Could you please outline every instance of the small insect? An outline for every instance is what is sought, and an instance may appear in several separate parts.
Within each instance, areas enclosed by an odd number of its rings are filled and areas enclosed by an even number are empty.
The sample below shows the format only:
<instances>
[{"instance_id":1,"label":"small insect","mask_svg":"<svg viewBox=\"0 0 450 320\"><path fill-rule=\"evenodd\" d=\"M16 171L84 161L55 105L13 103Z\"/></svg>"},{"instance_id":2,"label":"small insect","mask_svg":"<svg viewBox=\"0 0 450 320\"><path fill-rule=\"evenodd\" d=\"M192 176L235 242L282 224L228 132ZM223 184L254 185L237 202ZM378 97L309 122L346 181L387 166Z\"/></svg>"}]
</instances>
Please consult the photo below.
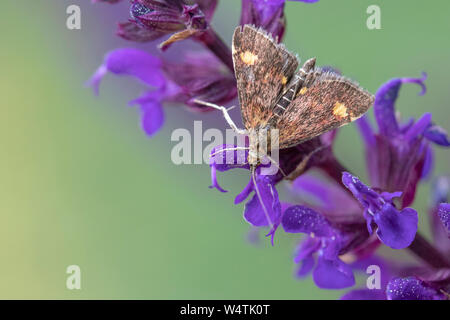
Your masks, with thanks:
<instances>
[{"instance_id":1,"label":"small insect","mask_svg":"<svg viewBox=\"0 0 450 320\"><path fill-rule=\"evenodd\" d=\"M232 129L241 134L249 133L249 148L239 147L232 149L224 149L220 151L244 149L249 149L247 160L250 166L256 193L263 207L269 222L272 225L256 185L255 171L263 157L269 157L274 144L267 140L262 153L260 148L261 140L258 132L267 133L274 129L278 131L278 148L282 149L291 147L311 139L326 132L351 122L362 116L374 102L374 96L352 81L334 72L315 67L316 58L312 58L306 61L298 71L299 60L281 44L276 43L267 32L249 25L238 27L234 31L232 52L240 106L245 130L238 129L228 113L228 109L207 102L196 100L197 103L212 107L221 110Z\"/></svg>"}]
</instances>

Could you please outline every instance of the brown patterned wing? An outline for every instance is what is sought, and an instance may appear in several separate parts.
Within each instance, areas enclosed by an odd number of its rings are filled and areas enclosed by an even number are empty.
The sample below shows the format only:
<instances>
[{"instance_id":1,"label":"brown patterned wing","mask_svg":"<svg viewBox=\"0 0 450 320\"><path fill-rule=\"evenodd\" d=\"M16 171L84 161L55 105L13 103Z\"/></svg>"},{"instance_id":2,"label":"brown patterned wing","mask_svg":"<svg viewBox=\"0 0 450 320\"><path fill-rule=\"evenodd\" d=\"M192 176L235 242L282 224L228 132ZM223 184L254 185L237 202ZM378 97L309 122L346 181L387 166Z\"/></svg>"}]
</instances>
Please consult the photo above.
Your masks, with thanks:
<instances>
[{"instance_id":1,"label":"brown patterned wing","mask_svg":"<svg viewBox=\"0 0 450 320\"><path fill-rule=\"evenodd\" d=\"M242 117L246 129L254 129L265 124L272 115L272 109L282 91L288 83L298 66L298 62L297 57L285 49L283 45L276 43L269 34L262 30L246 24L244 27L236 27L233 38L233 59Z\"/></svg>"},{"instance_id":2,"label":"brown patterned wing","mask_svg":"<svg viewBox=\"0 0 450 320\"><path fill-rule=\"evenodd\" d=\"M303 86L298 92L296 97L276 123L275 127L279 130L279 148L281 149L290 147L313 138L328 131L339 127L357 119L363 115L374 102L374 96L350 80L334 73L330 72L326 72L319 69L309 73Z\"/></svg>"}]
</instances>

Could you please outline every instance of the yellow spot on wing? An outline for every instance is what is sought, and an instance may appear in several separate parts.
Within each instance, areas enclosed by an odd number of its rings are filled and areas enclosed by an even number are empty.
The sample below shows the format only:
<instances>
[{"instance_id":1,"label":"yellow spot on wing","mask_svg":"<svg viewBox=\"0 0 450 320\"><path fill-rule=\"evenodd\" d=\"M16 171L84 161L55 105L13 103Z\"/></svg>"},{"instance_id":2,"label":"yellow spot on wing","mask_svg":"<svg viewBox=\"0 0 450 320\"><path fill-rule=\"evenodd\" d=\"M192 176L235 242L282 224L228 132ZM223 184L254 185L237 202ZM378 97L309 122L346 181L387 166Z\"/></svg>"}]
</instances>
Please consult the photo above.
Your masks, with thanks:
<instances>
[{"instance_id":1,"label":"yellow spot on wing","mask_svg":"<svg viewBox=\"0 0 450 320\"><path fill-rule=\"evenodd\" d=\"M307 92L308 88L306 87L302 87L300 91L299 90L299 94L303 95Z\"/></svg>"},{"instance_id":2,"label":"yellow spot on wing","mask_svg":"<svg viewBox=\"0 0 450 320\"><path fill-rule=\"evenodd\" d=\"M347 109L344 103L336 102L333 109L333 113L336 117L340 118L344 118L348 116Z\"/></svg>"},{"instance_id":3,"label":"yellow spot on wing","mask_svg":"<svg viewBox=\"0 0 450 320\"><path fill-rule=\"evenodd\" d=\"M258 60L258 56L249 51L245 51L245 52L240 54L241 60L242 60L244 64L250 65L254 65L257 60Z\"/></svg>"},{"instance_id":4,"label":"yellow spot on wing","mask_svg":"<svg viewBox=\"0 0 450 320\"><path fill-rule=\"evenodd\" d=\"M283 85L286 85L287 81L287 79L284 75L282 78L282 81L281 81Z\"/></svg>"}]
</instances>

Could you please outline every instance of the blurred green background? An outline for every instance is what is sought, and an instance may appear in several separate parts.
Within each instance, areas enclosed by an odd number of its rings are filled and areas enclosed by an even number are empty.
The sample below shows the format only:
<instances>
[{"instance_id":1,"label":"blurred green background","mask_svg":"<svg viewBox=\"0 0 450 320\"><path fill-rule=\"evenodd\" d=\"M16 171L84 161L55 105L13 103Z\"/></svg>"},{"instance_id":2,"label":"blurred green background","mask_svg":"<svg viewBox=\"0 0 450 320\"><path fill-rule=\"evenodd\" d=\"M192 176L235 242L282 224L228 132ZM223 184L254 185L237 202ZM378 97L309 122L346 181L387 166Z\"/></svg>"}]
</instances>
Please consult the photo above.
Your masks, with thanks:
<instances>
[{"instance_id":1,"label":"blurred green background","mask_svg":"<svg viewBox=\"0 0 450 320\"><path fill-rule=\"evenodd\" d=\"M153 44L136 45L114 37L115 24L128 18L126 1L118 5L92 4L85 0L41 0L37 1L2 1L0 8L1 57L0 178L0 298L84 299L336 299L342 292L316 289L310 278L300 281L293 278L292 251L298 237L278 233L275 248L264 240L258 247L245 241L249 227L242 218L242 205L233 206L233 198L247 182L248 172L240 171L219 175L221 184L232 192L225 194L207 188L210 182L208 166L174 166L170 160L170 151L174 144L170 140L171 130L181 127L191 129L194 118L213 122L217 114L202 115L191 114L180 108L167 108L167 122L162 132L149 140L139 128L137 110L126 107L127 101L139 95L143 87L131 79L108 76L102 85L100 97L96 97L84 85L107 51L118 47L135 46L154 51ZM376 1L381 7L382 30L367 30L365 9L375 1L322 0L317 4L287 3L288 26L285 43L304 59L316 55L319 64L335 66L373 92L390 77L419 76L422 71L428 72L428 94L418 97L419 87L408 85L402 89L398 107L405 117L417 117L424 112L432 112L435 120L446 129L450 128L448 113L450 80L449 1L438 5L416 0ZM366 179L361 142L353 125L341 130L336 149L341 162ZM228 43L239 18L240 0L221 0L213 25ZM69 4L78 4L82 11L82 29L74 31L66 29L66 9ZM82 274L82 289L70 291L66 287L66 267L73 264L80 265ZM426 213L429 184L420 187L415 207L422 216L420 229L427 234ZM442 150L436 150L436 174L449 172L449 156ZM168 51L175 55L183 45L177 44ZM407 260L408 253L394 253Z\"/></svg>"}]
</instances>

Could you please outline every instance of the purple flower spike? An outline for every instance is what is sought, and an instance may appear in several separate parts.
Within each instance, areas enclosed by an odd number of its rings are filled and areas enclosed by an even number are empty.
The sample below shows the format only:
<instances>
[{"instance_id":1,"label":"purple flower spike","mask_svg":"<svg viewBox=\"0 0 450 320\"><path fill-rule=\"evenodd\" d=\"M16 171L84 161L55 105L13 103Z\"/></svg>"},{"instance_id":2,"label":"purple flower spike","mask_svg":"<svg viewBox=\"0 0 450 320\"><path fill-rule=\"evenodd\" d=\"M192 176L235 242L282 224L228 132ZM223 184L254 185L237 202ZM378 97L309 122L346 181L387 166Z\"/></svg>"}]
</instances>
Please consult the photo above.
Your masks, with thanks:
<instances>
[{"instance_id":1,"label":"purple flower spike","mask_svg":"<svg viewBox=\"0 0 450 320\"><path fill-rule=\"evenodd\" d=\"M344 185L352 192L355 197L364 207L364 215L366 219L369 232L372 233L375 226L377 228L376 233L379 239L388 246L394 249L402 249L408 247L414 239L418 226L418 216L416 211L411 208L406 208L400 211L396 209L392 201L393 197L397 197L402 193L383 193L379 194L364 184L356 177L344 171L342 179Z\"/></svg>"},{"instance_id":2,"label":"purple flower spike","mask_svg":"<svg viewBox=\"0 0 450 320\"><path fill-rule=\"evenodd\" d=\"M388 283L386 292L388 300L444 300L444 295L433 288L429 286L424 282L415 277L409 277L405 278L394 278Z\"/></svg>"},{"instance_id":3,"label":"purple flower spike","mask_svg":"<svg viewBox=\"0 0 450 320\"><path fill-rule=\"evenodd\" d=\"M427 91L425 85L426 73L420 78L396 78L389 81L380 87L376 94L374 109L375 118L378 125L378 133L374 132L367 117L360 118L357 123L366 146L366 156L371 184L372 186L389 192L402 191L401 206L403 208L408 206L413 202L418 182L430 176L433 165L433 152L430 143L449 148L450 142L444 129L432 123L431 114L426 113L418 120L411 119L405 123L398 122L395 104L401 86L405 83L416 83L422 88L421 95Z\"/></svg>"},{"instance_id":4,"label":"purple flower spike","mask_svg":"<svg viewBox=\"0 0 450 320\"><path fill-rule=\"evenodd\" d=\"M441 127L436 125L430 125L426 130L424 133L424 137L430 141L436 144L441 146L448 147L450 146L450 142L448 137L448 133Z\"/></svg>"},{"instance_id":5,"label":"purple flower spike","mask_svg":"<svg viewBox=\"0 0 450 320\"><path fill-rule=\"evenodd\" d=\"M438 208L438 216L440 219L447 232L447 235L450 239L450 204L448 203L441 203Z\"/></svg>"}]
</instances>

